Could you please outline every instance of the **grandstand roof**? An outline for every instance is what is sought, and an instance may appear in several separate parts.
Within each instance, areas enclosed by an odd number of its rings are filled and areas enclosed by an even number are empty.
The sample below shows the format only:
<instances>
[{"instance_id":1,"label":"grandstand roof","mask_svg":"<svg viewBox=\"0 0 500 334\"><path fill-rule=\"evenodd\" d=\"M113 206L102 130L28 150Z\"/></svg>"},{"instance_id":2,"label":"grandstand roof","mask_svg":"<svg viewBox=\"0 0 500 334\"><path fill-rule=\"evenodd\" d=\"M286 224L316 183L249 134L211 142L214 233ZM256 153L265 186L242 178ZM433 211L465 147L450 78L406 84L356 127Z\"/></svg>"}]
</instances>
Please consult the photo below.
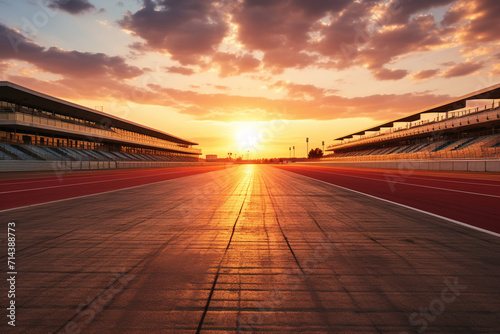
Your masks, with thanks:
<instances>
[{"instance_id":1,"label":"grandstand roof","mask_svg":"<svg viewBox=\"0 0 500 334\"><path fill-rule=\"evenodd\" d=\"M455 110L465 108L467 100L478 99L500 99L500 84L498 84L493 86L479 90L441 104L435 105L431 107L422 109L416 113L381 124L361 131L337 138L333 140L341 140L351 138L355 135L363 135L369 131L380 131L381 128L386 128L393 127L395 122L408 122L417 121L421 119L420 115L427 113L441 113Z\"/></svg>"},{"instance_id":2,"label":"grandstand roof","mask_svg":"<svg viewBox=\"0 0 500 334\"><path fill-rule=\"evenodd\" d=\"M189 145L198 145L198 143L192 142L164 132L145 126L102 112L57 98L24 87L7 81L0 81L0 98L6 101L43 109L47 111L53 111L59 114L92 121L98 124L105 120L111 121L111 126L155 137L177 143Z\"/></svg>"}]
</instances>

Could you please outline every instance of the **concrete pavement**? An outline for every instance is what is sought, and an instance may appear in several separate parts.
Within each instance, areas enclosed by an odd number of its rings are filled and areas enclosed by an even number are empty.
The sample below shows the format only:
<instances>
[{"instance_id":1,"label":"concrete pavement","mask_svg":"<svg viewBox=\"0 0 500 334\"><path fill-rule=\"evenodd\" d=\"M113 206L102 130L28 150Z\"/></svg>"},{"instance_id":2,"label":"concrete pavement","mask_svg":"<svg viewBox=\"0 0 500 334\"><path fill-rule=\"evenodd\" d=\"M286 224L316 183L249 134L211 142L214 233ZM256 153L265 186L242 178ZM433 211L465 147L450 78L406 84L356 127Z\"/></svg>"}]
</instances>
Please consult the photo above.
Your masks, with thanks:
<instances>
[{"instance_id":1,"label":"concrete pavement","mask_svg":"<svg viewBox=\"0 0 500 334\"><path fill-rule=\"evenodd\" d=\"M500 311L500 242L498 238L401 207L376 200L269 166L244 165L223 170L176 179L125 190L0 213L5 229L9 220L17 223L17 260L16 332L35 333L247 333L253 332L282 333L296 332L309 333L497 333L500 326L497 316ZM11 332L4 315L0 330ZM6 255L1 255L1 266L5 269Z\"/></svg>"}]
</instances>

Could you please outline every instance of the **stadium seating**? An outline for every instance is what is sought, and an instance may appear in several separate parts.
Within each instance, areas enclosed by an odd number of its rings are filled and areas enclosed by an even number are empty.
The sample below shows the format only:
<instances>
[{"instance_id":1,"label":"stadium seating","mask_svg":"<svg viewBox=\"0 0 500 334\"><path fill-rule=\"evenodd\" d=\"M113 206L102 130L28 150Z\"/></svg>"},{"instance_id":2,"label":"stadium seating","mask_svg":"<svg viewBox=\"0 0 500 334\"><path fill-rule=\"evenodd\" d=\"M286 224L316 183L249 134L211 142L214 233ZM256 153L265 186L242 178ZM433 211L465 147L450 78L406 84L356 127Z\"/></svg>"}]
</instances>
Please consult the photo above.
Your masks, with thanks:
<instances>
[{"instance_id":1,"label":"stadium seating","mask_svg":"<svg viewBox=\"0 0 500 334\"><path fill-rule=\"evenodd\" d=\"M34 160L57 161L145 161L149 162L154 161L194 162L199 161L198 157L175 155L155 155L138 153L116 152L93 150L76 149L67 147L48 147L20 144L13 144L0 142L0 160Z\"/></svg>"},{"instance_id":2,"label":"stadium seating","mask_svg":"<svg viewBox=\"0 0 500 334\"><path fill-rule=\"evenodd\" d=\"M371 160L411 159L448 159L452 158L456 159L469 158L500 158L500 134L494 134L495 135L476 136L468 138L433 141L430 141L408 145L403 145L362 150L350 151L325 155L322 160L356 160L360 161Z\"/></svg>"}]
</instances>

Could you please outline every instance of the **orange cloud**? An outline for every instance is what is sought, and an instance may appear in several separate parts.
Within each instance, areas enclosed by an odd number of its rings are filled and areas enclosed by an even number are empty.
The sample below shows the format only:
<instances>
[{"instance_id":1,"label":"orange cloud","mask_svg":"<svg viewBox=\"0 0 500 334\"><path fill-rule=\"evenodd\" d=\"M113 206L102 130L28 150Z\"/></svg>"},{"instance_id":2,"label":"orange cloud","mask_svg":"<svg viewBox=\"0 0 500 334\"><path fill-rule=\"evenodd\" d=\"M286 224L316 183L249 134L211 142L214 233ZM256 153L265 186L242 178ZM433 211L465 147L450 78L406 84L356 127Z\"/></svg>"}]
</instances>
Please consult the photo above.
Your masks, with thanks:
<instances>
[{"instance_id":1,"label":"orange cloud","mask_svg":"<svg viewBox=\"0 0 500 334\"><path fill-rule=\"evenodd\" d=\"M443 73L443 77L448 78L464 76L471 74L483 68L485 64L478 62L468 61L463 63L455 65Z\"/></svg>"},{"instance_id":2,"label":"orange cloud","mask_svg":"<svg viewBox=\"0 0 500 334\"><path fill-rule=\"evenodd\" d=\"M420 81L429 79L435 77L441 71L438 69L430 69L428 70L423 70L416 73L412 75L412 78L416 81Z\"/></svg>"},{"instance_id":3,"label":"orange cloud","mask_svg":"<svg viewBox=\"0 0 500 334\"><path fill-rule=\"evenodd\" d=\"M188 67L176 66L172 66L168 67L165 67L165 69L168 73L172 73L184 75L188 76L192 75L196 73L194 69Z\"/></svg>"}]
</instances>

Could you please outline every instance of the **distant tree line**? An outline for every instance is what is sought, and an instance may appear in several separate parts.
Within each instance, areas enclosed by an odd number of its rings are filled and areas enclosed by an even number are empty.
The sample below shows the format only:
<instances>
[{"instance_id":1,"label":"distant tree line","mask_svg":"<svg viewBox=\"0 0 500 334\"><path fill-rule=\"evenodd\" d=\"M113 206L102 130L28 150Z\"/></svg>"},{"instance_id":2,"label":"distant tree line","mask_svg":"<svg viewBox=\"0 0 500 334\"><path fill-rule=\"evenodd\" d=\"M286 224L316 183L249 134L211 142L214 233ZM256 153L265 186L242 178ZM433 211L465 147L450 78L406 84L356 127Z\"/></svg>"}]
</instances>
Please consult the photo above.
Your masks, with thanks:
<instances>
[{"instance_id":1,"label":"distant tree line","mask_svg":"<svg viewBox=\"0 0 500 334\"><path fill-rule=\"evenodd\" d=\"M311 149L308 154L308 158L311 159L315 159L323 157L323 151L319 148L314 148L316 149Z\"/></svg>"}]
</instances>

